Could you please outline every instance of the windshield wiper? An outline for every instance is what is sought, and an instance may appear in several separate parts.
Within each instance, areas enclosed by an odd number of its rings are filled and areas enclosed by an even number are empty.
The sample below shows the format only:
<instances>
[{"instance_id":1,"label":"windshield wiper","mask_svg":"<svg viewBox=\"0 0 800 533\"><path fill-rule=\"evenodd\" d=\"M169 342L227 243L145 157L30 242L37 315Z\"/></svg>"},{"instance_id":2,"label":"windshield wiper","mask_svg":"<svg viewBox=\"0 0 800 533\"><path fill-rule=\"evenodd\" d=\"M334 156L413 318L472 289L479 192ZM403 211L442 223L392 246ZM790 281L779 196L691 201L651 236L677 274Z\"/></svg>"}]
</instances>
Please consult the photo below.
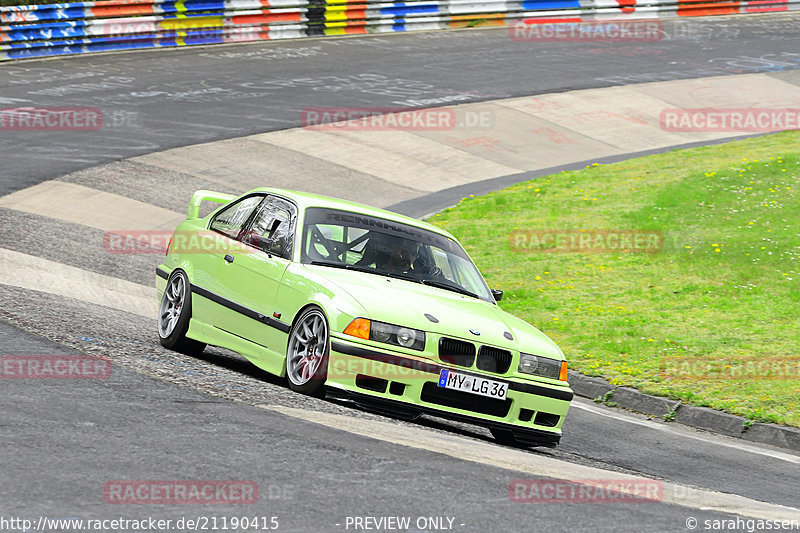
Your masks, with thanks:
<instances>
[{"instance_id":1,"label":"windshield wiper","mask_svg":"<svg viewBox=\"0 0 800 533\"><path fill-rule=\"evenodd\" d=\"M407 274L400 272L391 272L387 271L385 272L378 272L381 274L390 277L414 282L421 283L421 280L417 277Z\"/></svg>"},{"instance_id":2,"label":"windshield wiper","mask_svg":"<svg viewBox=\"0 0 800 533\"><path fill-rule=\"evenodd\" d=\"M427 279L423 279L419 281L423 284L443 289L448 290L470 296L479 299L481 298L478 295L460 286L435 280Z\"/></svg>"},{"instance_id":3,"label":"windshield wiper","mask_svg":"<svg viewBox=\"0 0 800 533\"><path fill-rule=\"evenodd\" d=\"M369 268L356 266L357 265L350 265L342 263L332 262L326 261L314 260L308 264L319 266L325 266L350 270L374 274L381 274L381 273Z\"/></svg>"},{"instance_id":4,"label":"windshield wiper","mask_svg":"<svg viewBox=\"0 0 800 533\"><path fill-rule=\"evenodd\" d=\"M426 279L403 273L387 272L384 275L391 277L405 280L452 291L479 299L481 298L476 294L458 285L441 281L430 279Z\"/></svg>"},{"instance_id":5,"label":"windshield wiper","mask_svg":"<svg viewBox=\"0 0 800 533\"><path fill-rule=\"evenodd\" d=\"M342 263L331 262L325 261L314 260L309 263L309 264L319 266L326 266L338 268L347 268L347 265Z\"/></svg>"}]
</instances>

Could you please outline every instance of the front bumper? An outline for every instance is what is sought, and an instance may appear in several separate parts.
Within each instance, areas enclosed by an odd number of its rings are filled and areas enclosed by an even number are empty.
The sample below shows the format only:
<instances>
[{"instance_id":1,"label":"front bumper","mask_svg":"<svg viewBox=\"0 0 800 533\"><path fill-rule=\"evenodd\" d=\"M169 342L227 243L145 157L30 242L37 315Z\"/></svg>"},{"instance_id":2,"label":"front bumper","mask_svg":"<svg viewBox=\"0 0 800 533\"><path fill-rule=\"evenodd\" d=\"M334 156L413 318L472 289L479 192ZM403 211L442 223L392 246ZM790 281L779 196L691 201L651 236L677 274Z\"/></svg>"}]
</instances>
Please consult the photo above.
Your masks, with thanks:
<instances>
[{"instance_id":1,"label":"front bumper","mask_svg":"<svg viewBox=\"0 0 800 533\"><path fill-rule=\"evenodd\" d=\"M562 433L561 429L574 393L569 387L501 377L477 372L431 360L389 351L378 350L334 336L331 341L328 369L327 385L339 393L371 407L409 417L424 413L451 419L466 421L491 428L512 430L517 440L533 443L558 443ZM509 383L505 401L438 387L439 373L443 368Z\"/></svg>"}]
</instances>

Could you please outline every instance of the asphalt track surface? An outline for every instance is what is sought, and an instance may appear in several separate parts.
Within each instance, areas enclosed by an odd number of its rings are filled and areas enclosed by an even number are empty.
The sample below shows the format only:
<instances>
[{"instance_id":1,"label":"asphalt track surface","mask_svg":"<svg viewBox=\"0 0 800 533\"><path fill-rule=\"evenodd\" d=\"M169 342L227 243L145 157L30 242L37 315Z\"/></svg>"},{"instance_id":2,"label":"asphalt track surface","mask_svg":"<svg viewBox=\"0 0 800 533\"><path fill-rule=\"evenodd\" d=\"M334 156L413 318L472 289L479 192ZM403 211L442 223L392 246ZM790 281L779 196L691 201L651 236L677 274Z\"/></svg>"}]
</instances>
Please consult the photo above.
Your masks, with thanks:
<instances>
[{"instance_id":1,"label":"asphalt track surface","mask_svg":"<svg viewBox=\"0 0 800 533\"><path fill-rule=\"evenodd\" d=\"M57 382L3 380L0 398L0 431L3 437L0 515L23 517L178 517L196 514L279 516L282 531L343 531L346 516L454 516L457 531L686 531L686 518L720 518L724 515L667 504L520 504L508 501L508 483L521 474L320 426L252 406L256 404L278 404L376 420L384 418L337 404L304 398L225 351L213 349L192 362L163 350L154 342L153 324L96 306L0 285L4 319L57 342L0 323L0 354L63 354L92 342L117 363L110 379ZM639 82L794 69L800 62L800 16L704 19L693 35L651 43L536 43L511 41L504 29L290 42L81 57L0 65L0 107L98 107L118 118L117 128L78 135L51 133L0 135L0 195L82 168L163 149L297 126L302 108L317 106L430 106ZM585 402L576 402L565 427L565 436L558 449L528 451L578 464L730 493L796 508L800 473L796 455L670 425ZM103 483L116 479L251 479L258 482L262 494L256 509L231 506L204 508L111 505L103 501ZM418 424L431 434L461 435L467 441L488 442L485 430L427 419Z\"/></svg>"},{"instance_id":2,"label":"asphalt track surface","mask_svg":"<svg viewBox=\"0 0 800 533\"><path fill-rule=\"evenodd\" d=\"M5 386L0 402L4 415L3 516L63 518L155 517L175 520L185 516L278 516L279 531L345 531L346 516L454 517L453 531L526 531L533 520L537 530L573 531L583 529L609 531L620 529L620 523L647 525L650 530L679 531L687 516L710 519L725 517L719 513L691 512L679 506L659 503L612 504L613 514L594 509L590 523L582 504L541 505L513 503L508 499L508 483L523 476L507 470L480 465L404 446L394 445L286 417L251 406L234 403L143 376L116 366L109 380L53 381L34 395L22 380ZM120 479L224 479L257 481L260 495L257 505L154 506L110 505L103 500L104 483ZM70 354L63 347L32 336L14 334L20 343L17 353ZM8 334L9 326L2 325L0 335Z\"/></svg>"},{"instance_id":3,"label":"asphalt track surface","mask_svg":"<svg viewBox=\"0 0 800 533\"><path fill-rule=\"evenodd\" d=\"M643 82L794 69L800 65L800 19L795 15L724 17L664 22L663 39L652 42L551 42L511 40L507 28L311 40L75 57L0 65L0 105L4 107L97 107L106 116L103 131L66 135L61 132L20 133L0 137L0 196L85 167L170 148L300 126L302 110L311 107L425 107Z\"/></svg>"}]
</instances>

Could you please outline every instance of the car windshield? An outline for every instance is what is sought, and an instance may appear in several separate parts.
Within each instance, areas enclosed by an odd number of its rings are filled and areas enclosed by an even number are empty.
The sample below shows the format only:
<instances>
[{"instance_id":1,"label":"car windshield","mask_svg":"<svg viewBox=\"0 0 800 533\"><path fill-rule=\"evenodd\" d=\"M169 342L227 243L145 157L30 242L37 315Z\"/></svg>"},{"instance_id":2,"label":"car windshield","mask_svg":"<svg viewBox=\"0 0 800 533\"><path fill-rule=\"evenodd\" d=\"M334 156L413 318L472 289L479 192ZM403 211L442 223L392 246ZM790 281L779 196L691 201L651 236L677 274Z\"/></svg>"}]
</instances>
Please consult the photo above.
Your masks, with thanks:
<instances>
[{"instance_id":1,"label":"car windshield","mask_svg":"<svg viewBox=\"0 0 800 533\"><path fill-rule=\"evenodd\" d=\"M303 234L301 262L355 270L404 279L467 295L494 303L492 295L481 275L459 244L451 239L433 232L396 222L370 216L323 208L309 208L306 212Z\"/></svg>"}]
</instances>

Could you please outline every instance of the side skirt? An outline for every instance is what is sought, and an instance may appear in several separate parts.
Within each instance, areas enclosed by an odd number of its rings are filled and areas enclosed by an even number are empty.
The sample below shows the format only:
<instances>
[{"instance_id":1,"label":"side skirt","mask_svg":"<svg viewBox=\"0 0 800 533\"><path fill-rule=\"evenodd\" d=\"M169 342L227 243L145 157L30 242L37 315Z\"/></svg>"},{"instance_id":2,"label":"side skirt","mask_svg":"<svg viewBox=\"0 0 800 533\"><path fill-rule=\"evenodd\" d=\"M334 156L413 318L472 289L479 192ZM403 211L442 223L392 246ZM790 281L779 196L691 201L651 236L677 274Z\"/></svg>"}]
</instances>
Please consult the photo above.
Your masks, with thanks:
<instances>
[{"instance_id":1,"label":"side skirt","mask_svg":"<svg viewBox=\"0 0 800 533\"><path fill-rule=\"evenodd\" d=\"M186 336L190 338L211 345L222 347L237 352L256 366L270 373L285 378L285 356L267 349L260 345L207 324L192 317Z\"/></svg>"}]
</instances>

